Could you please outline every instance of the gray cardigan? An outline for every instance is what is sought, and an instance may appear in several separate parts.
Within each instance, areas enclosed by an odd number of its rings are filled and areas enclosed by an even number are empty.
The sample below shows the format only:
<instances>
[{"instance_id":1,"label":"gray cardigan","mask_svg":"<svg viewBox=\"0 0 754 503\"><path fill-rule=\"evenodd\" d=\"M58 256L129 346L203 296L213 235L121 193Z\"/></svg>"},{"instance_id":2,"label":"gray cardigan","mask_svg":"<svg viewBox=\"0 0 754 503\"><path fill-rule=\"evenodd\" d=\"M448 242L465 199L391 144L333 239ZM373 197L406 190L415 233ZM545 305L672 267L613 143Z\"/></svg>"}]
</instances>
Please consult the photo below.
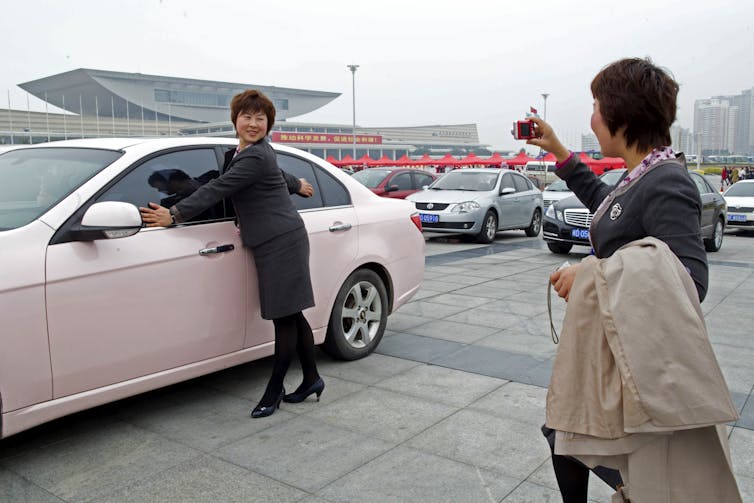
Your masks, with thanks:
<instances>
[{"instance_id":1,"label":"gray cardigan","mask_svg":"<svg viewBox=\"0 0 754 503\"><path fill-rule=\"evenodd\" d=\"M275 237L304 226L303 221L289 196L300 189L300 181L291 175L282 171L278 166L274 149L265 139L255 144L248 146L231 160L221 176L206 183L188 197L182 200L170 209L177 223L188 219L228 197L232 200L238 220L243 244L248 247L255 247Z\"/></svg>"},{"instance_id":2,"label":"gray cardigan","mask_svg":"<svg viewBox=\"0 0 754 503\"><path fill-rule=\"evenodd\" d=\"M659 162L651 167L628 185L615 190L601 181L576 155L555 172L595 216L590 227L590 235L595 254L599 258L609 257L620 247L632 241L652 236L664 241L689 271L696 286L700 301L704 299L708 284L708 262L701 236L700 220L701 214L701 200L698 190L688 174L685 164L685 159L682 155L677 158ZM610 198L599 213L595 213L605 197Z\"/></svg>"}]
</instances>

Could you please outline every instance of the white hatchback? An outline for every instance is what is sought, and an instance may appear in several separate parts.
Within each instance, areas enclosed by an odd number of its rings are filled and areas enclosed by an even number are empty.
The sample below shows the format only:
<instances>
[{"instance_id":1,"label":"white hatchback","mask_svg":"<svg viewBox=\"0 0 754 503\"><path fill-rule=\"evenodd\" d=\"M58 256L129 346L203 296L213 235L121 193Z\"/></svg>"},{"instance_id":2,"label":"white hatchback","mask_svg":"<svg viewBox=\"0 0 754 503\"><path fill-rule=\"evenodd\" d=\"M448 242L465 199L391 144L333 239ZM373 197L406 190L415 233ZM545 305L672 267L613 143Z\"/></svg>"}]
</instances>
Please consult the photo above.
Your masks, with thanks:
<instances>
[{"instance_id":1,"label":"white hatchback","mask_svg":"<svg viewBox=\"0 0 754 503\"><path fill-rule=\"evenodd\" d=\"M208 138L71 140L16 148L0 153L0 246L4 271L0 277L0 402L2 406L1 438L60 416L273 354L273 324L261 318L253 257L242 246L235 227L232 204L227 200L183 225L167 228L143 228L137 208L151 201L168 206L220 174L224 152L236 145L233 139ZM379 197L322 159L289 147L274 145L281 169L311 182L316 194L310 198L292 196L308 229L311 249L310 261L316 306L304 312L314 331L315 342L337 357L354 360L372 352L383 335L388 315L409 300L422 284L425 247L418 215L410 202Z\"/></svg>"}]
</instances>

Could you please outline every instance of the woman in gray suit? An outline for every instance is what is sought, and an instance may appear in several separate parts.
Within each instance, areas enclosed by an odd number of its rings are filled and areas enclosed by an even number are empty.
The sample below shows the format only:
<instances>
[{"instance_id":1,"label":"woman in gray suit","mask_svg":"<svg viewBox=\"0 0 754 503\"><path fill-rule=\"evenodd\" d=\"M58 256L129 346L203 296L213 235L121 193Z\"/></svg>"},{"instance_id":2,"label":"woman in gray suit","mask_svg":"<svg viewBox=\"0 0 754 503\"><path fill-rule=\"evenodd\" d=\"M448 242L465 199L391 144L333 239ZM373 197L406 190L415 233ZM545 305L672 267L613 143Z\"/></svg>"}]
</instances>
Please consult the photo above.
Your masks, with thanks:
<instances>
[{"instance_id":1,"label":"woman in gray suit","mask_svg":"<svg viewBox=\"0 0 754 503\"><path fill-rule=\"evenodd\" d=\"M304 179L297 179L278 168L275 151L266 140L275 120L275 107L264 94L256 90L248 90L235 96L231 103L231 118L240 142L221 176L203 185L189 196L168 209L151 202L148 208L140 208L143 220L148 227L173 225L186 221L229 196L234 204L243 245L251 250L256 264L262 317L273 321L275 329L275 355L272 375L262 398L250 415L255 418L269 416L279 407L281 401L298 403L315 393L318 400L325 385L316 368L312 330L301 311L314 305L310 276L308 235L303 222L288 194L296 192L309 198L313 192L312 186ZM294 393L285 395L283 380L293 356L297 352L301 363L304 380Z\"/></svg>"}]
</instances>

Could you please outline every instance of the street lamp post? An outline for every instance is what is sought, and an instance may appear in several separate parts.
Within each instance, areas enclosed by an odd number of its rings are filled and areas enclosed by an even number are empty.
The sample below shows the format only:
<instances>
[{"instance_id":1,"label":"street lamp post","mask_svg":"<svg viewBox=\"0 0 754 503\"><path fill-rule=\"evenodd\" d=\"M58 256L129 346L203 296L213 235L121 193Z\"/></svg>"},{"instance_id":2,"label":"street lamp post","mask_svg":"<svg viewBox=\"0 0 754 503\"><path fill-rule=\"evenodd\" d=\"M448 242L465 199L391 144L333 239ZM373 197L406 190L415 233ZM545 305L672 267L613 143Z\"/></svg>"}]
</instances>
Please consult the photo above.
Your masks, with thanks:
<instances>
[{"instance_id":1,"label":"street lamp post","mask_svg":"<svg viewBox=\"0 0 754 503\"><path fill-rule=\"evenodd\" d=\"M354 160L356 157L356 119L355 102L355 75L356 71L359 67L359 65L351 64L346 66L351 70L352 76L352 94L353 104L352 108L353 112L353 128L352 132L353 148L353 154Z\"/></svg>"},{"instance_id":2,"label":"street lamp post","mask_svg":"<svg viewBox=\"0 0 754 503\"><path fill-rule=\"evenodd\" d=\"M541 96L543 97L544 101L544 119L546 122L547 118L547 99L549 95L549 93L542 93Z\"/></svg>"}]
</instances>

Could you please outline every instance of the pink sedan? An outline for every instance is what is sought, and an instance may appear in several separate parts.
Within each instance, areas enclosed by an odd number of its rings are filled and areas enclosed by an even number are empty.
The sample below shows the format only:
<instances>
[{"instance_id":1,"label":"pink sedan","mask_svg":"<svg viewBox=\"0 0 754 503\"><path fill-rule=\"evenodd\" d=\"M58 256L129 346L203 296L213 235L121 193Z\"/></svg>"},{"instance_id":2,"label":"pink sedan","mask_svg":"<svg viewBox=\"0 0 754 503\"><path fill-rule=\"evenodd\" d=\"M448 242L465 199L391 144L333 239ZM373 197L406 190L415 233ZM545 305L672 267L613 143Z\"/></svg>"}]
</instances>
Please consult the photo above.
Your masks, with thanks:
<instances>
[{"instance_id":1,"label":"pink sedan","mask_svg":"<svg viewBox=\"0 0 754 503\"><path fill-rule=\"evenodd\" d=\"M254 259L242 246L235 229L232 204L227 200L184 224L168 228L144 228L137 208L151 201L168 206L220 174L224 152L236 145L232 139L210 138L71 140L16 148L0 153L0 249L3 255L3 272L0 276L0 402L2 406L1 438L57 417L273 354L273 326L260 316ZM316 306L305 311L317 344L339 359L356 359L372 353L382 337L389 314L408 301L420 287L423 278L424 244L417 212L410 202L382 198L319 158L293 148L275 145L280 168L315 185L314 198L293 197L305 222L311 245L311 267Z\"/></svg>"}]
</instances>

